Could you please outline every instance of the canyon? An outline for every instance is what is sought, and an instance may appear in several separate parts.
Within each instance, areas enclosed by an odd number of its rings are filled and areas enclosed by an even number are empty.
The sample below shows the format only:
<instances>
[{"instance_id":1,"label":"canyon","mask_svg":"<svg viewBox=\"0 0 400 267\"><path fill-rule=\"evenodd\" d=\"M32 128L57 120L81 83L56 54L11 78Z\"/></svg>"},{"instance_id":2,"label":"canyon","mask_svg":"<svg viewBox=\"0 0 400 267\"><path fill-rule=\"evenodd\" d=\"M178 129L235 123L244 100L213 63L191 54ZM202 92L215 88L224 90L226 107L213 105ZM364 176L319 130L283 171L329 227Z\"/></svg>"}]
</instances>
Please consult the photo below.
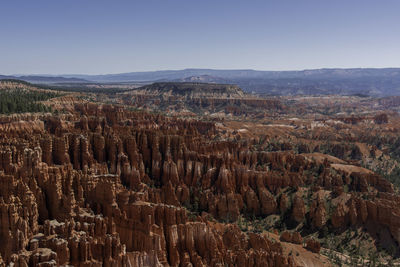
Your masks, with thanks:
<instances>
[{"instance_id":1,"label":"canyon","mask_svg":"<svg viewBox=\"0 0 400 267\"><path fill-rule=\"evenodd\" d=\"M245 94L239 87L184 83L180 84L159 84L112 94L60 91L59 96L41 102L54 112L10 114L0 116L0 266L281 266L336 266L332 255L357 254L361 259L378 252L381 263L396 261L399 255L400 229L400 195L395 180L389 180L400 165L397 159L399 126L398 103L390 99L353 96L299 96L263 98ZM14 81L1 82L0 90L45 90L38 87ZM365 249L365 253L355 251L356 247L343 247L344 241Z\"/></svg>"}]
</instances>

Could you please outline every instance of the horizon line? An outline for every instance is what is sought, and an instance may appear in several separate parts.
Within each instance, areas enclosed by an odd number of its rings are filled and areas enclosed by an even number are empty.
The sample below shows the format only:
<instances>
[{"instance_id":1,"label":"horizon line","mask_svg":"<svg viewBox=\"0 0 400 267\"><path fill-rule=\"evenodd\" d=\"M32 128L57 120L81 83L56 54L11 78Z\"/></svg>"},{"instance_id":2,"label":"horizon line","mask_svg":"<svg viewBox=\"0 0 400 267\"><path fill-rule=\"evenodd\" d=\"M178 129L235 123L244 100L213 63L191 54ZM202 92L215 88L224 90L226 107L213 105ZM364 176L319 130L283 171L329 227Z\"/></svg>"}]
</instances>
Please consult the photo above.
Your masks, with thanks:
<instances>
[{"instance_id":1,"label":"horizon line","mask_svg":"<svg viewBox=\"0 0 400 267\"><path fill-rule=\"evenodd\" d=\"M79 73L59 73L55 74L43 73L6 74L0 73L0 75L7 76L45 76L62 77L65 75L72 76L76 75L85 76L96 76L111 75L115 75L135 73L160 72L174 71L197 70L203 70L226 71L247 71L270 72L293 72L297 71L297 72L317 70L338 70L365 69L363 70L370 69L380 70L387 69L400 69L400 65L399 67L330 67L310 68L294 69L268 70L245 68L231 68L233 69L227 68L191 68L191 67L179 69L163 69L149 70L131 71L121 72L99 73L95 74Z\"/></svg>"}]
</instances>

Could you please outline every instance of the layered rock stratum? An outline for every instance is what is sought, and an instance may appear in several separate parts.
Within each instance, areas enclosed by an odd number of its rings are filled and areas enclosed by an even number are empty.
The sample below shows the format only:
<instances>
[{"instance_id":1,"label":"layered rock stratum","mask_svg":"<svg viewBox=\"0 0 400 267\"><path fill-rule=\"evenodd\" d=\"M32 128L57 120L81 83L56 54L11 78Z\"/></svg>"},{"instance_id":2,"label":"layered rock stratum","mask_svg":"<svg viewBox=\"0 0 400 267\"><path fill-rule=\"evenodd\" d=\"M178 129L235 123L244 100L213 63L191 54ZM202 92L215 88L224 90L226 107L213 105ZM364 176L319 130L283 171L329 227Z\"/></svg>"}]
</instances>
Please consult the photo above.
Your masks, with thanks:
<instances>
[{"instance_id":1,"label":"layered rock stratum","mask_svg":"<svg viewBox=\"0 0 400 267\"><path fill-rule=\"evenodd\" d=\"M272 125L255 121L204 120L130 110L127 106L111 105L82 101L76 96L63 96L46 103L65 110L59 114L22 114L0 117L0 266L223 266L329 266L328 258L320 254L331 249L320 242L328 235L339 235L352 228L372 236L377 247L394 247L393 257L397 254L400 240L400 197L395 186L376 172L360 166L360 162L376 162L388 153L372 145L376 133L386 132L377 139L384 144L394 143L398 127L387 123L397 117L377 114L366 115L361 119L346 120L341 117L297 121L292 118L285 118ZM277 112L282 108L281 101L260 99L253 103L278 103ZM363 132L367 124L371 130ZM250 100L237 98L237 102Z\"/></svg>"},{"instance_id":2,"label":"layered rock stratum","mask_svg":"<svg viewBox=\"0 0 400 267\"><path fill-rule=\"evenodd\" d=\"M0 182L0 210L1 214L0 251L3 261L18 266L55 266L62 265L85 266L203 266L295 266L294 260L283 254L281 244L261 234L243 233L236 225L208 221L206 214L210 213L217 218L235 221L247 202L251 200L257 213L266 214L275 212L277 204L263 181L266 177L255 171L247 170L242 157L234 156L228 151L240 148L230 143L211 143L207 140L215 134L215 126L211 123L174 119L142 113L123 112L111 106L84 105L76 107L76 114L56 117L50 115L3 118L1 126ZM185 206L195 206L204 212L194 217ZM257 182L260 186L259 190L254 191L249 184ZM237 181L232 177L233 173L238 174Z\"/></svg>"}]
</instances>

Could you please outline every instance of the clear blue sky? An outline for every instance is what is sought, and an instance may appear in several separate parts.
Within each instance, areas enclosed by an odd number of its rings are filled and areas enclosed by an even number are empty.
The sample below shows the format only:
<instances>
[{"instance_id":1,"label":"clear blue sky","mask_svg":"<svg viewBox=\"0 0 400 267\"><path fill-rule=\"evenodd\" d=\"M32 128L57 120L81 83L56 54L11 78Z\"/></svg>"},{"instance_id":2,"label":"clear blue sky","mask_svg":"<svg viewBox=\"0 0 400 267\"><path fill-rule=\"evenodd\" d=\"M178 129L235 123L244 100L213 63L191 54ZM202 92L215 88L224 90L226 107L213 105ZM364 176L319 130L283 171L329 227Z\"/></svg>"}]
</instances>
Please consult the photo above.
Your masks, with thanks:
<instances>
[{"instance_id":1,"label":"clear blue sky","mask_svg":"<svg viewBox=\"0 0 400 267\"><path fill-rule=\"evenodd\" d=\"M91 74L187 68L211 68L226 69L249 68L263 70L285 70L330 67L400 67L400 0L284 0L264 1L206 0L145 0L141 1L95 0L8 0L0 2L0 74L61 74L74 73Z\"/></svg>"}]
</instances>

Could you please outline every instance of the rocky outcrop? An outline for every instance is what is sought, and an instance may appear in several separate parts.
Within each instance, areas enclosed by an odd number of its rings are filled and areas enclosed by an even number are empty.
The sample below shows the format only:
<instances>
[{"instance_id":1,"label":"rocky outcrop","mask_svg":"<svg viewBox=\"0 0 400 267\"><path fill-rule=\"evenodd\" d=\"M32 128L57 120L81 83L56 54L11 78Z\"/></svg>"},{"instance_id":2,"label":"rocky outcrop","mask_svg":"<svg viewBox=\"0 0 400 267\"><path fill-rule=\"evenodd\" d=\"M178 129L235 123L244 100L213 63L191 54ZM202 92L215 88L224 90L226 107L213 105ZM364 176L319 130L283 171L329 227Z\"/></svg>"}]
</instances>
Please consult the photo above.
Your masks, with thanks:
<instances>
[{"instance_id":1,"label":"rocky outcrop","mask_svg":"<svg viewBox=\"0 0 400 267\"><path fill-rule=\"evenodd\" d=\"M306 249L312 251L314 253L319 253L321 248L321 246L319 242L314 239L311 238L306 240Z\"/></svg>"},{"instance_id":2,"label":"rocky outcrop","mask_svg":"<svg viewBox=\"0 0 400 267\"><path fill-rule=\"evenodd\" d=\"M293 232L285 231L281 233L280 238L281 241L288 242L296 244L302 244L303 240L303 239L300 233L298 232Z\"/></svg>"},{"instance_id":3,"label":"rocky outcrop","mask_svg":"<svg viewBox=\"0 0 400 267\"><path fill-rule=\"evenodd\" d=\"M272 241L267 235L241 231L234 223L241 217L248 219L280 216L284 222L300 228L308 223L314 231L328 226L339 230L352 225L374 223L389 230L394 239L400 241L399 208L400 199L394 192L392 185L380 176L372 173L360 173L332 168L327 159L321 162L293 152L290 144L274 144L285 151L268 151L258 148L272 142L268 137L238 140L222 139L214 123L124 110L120 107L89 104L77 104L71 113L58 116L45 115L41 117L25 118L29 123L36 119L42 127L35 127L26 132L17 127L15 131L0 131L0 244L0 253L4 262L20 266L32 265L49 266L67 265L82 266L254 266L293 266L293 261L285 254L280 242ZM282 241L298 244L303 243L299 232L284 232L281 236ZM309 240L308 248L314 252L319 251L318 245ZM18 124L20 117L4 122Z\"/></svg>"},{"instance_id":4,"label":"rocky outcrop","mask_svg":"<svg viewBox=\"0 0 400 267\"><path fill-rule=\"evenodd\" d=\"M244 93L237 85L223 84L197 83L186 82L184 83L168 82L159 82L144 86L131 90L127 90L119 95L125 104L133 104L137 107L145 109L162 110L169 113L187 115L193 116L199 114L210 115L214 117L235 116L263 116L268 108L269 111L278 111L284 109L284 104L279 100L275 98L268 99L260 98Z\"/></svg>"},{"instance_id":5,"label":"rocky outcrop","mask_svg":"<svg viewBox=\"0 0 400 267\"><path fill-rule=\"evenodd\" d=\"M295 221L299 223L303 221L305 217L305 207L303 198L298 195L297 195L294 197L293 204L292 216Z\"/></svg>"},{"instance_id":6,"label":"rocky outcrop","mask_svg":"<svg viewBox=\"0 0 400 267\"><path fill-rule=\"evenodd\" d=\"M3 260L16 266L57 266L62 265L89 266L218 266L226 264L234 266L244 266L263 265L266 261L271 266L292 266L280 247L263 235L243 233L236 225L211 223L200 217L189 218L185 205L196 211L204 209L217 218L228 222L235 221L243 210L246 193L237 189L247 185L248 202L253 202L253 209L258 214L270 214L276 212L277 203L269 188L266 173L239 171L237 162L226 160L227 153L233 144L210 144L200 136L212 135L215 130L213 124L159 118L145 113L131 114L115 111L110 107L80 106L76 108L86 116L78 118L44 118L46 125L37 136L17 134L15 140L3 139L0 162L0 218L1 222L0 237L1 244L0 251ZM211 150L221 151L225 155L209 154ZM104 115L105 120L97 116Z\"/></svg>"}]
</instances>

